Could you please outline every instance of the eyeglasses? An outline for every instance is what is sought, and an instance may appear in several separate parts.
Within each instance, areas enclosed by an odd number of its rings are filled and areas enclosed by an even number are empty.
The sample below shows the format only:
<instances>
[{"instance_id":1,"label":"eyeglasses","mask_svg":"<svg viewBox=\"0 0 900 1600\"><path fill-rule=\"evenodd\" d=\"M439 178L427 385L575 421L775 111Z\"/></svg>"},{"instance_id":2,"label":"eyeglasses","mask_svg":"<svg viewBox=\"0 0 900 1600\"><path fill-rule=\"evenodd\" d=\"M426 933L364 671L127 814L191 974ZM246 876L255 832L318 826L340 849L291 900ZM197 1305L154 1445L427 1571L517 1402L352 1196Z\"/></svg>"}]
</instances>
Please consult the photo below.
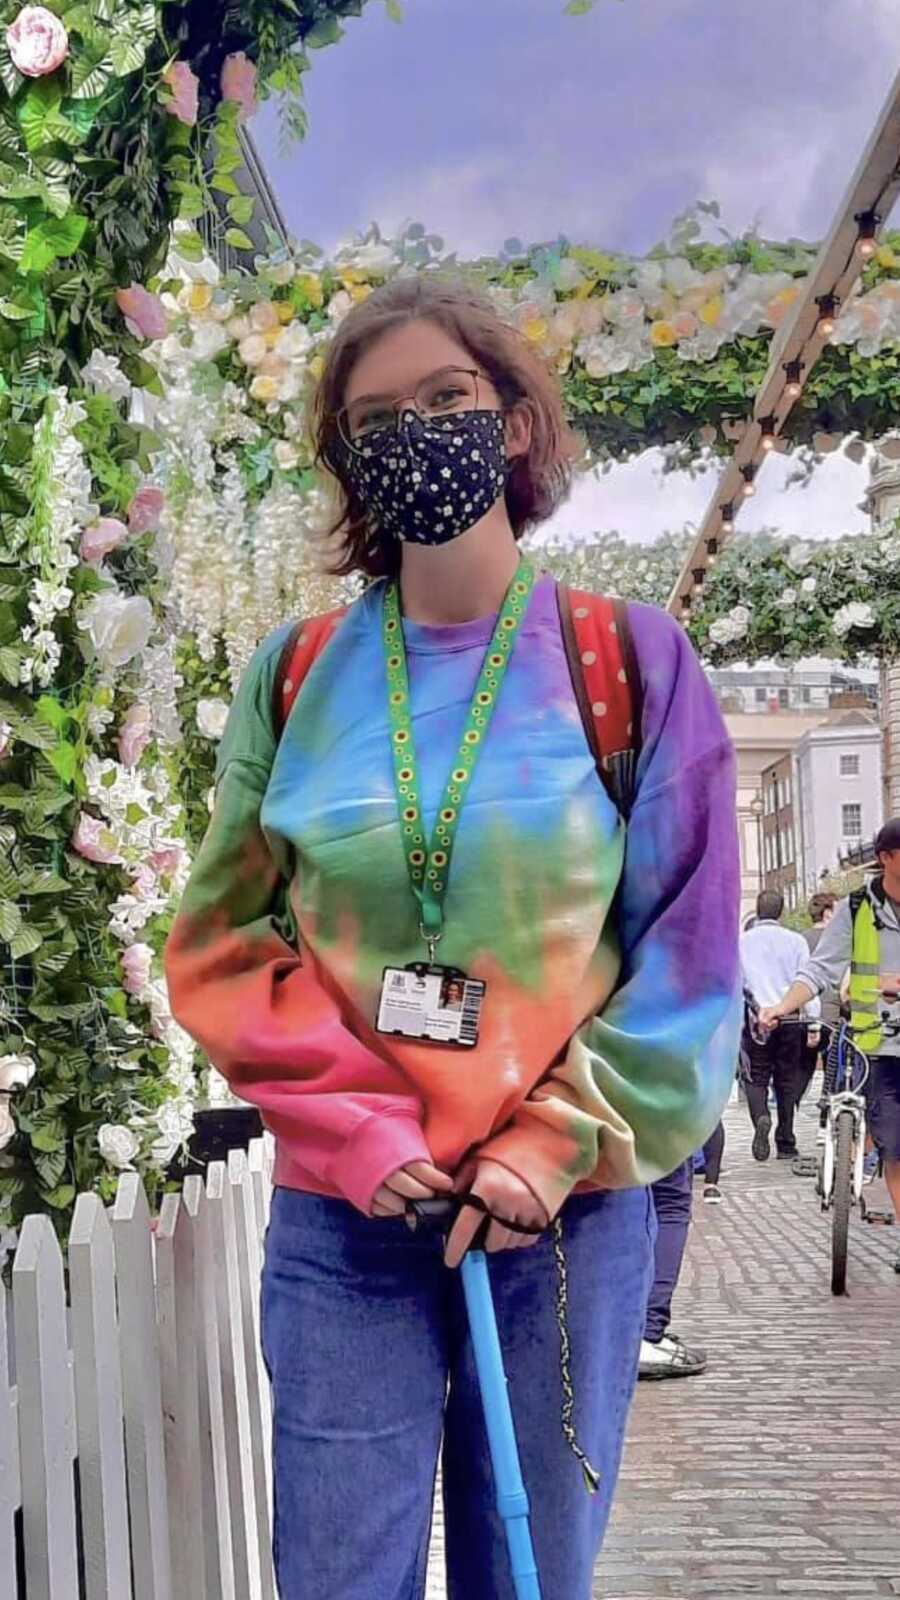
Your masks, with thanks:
<instances>
[{"instance_id":1,"label":"eyeglasses","mask_svg":"<svg viewBox=\"0 0 900 1600\"><path fill-rule=\"evenodd\" d=\"M372 395L354 401L336 414L337 427L342 441L351 451L368 456L380 454L391 444L400 429L403 413L410 410L431 427L450 432L460 416L478 409L479 381L490 382L476 369L447 367L438 370L421 381L413 394L399 397Z\"/></svg>"}]
</instances>

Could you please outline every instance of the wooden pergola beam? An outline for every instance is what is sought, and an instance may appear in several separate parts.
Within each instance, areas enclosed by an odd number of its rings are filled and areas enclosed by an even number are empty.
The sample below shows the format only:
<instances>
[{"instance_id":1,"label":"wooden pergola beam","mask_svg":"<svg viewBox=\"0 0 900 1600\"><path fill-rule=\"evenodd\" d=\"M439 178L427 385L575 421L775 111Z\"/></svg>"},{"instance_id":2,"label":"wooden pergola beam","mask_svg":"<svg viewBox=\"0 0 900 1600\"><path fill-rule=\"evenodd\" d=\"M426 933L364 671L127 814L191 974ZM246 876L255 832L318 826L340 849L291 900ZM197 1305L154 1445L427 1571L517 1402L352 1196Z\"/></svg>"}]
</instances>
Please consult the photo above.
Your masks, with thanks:
<instances>
[{"instance_id":1,"label":"wooden pergola beam","mask_svg":"<svg viewBox=\"0 0 900 1600\"><path fill-rule=\"evenodd\" d=\"M746 497L747 472L754 476L772 447L763 445L762 419L774 419L774 434L780 434L828 340L827 323L822 327L830 296L838 308L846 301L867 260L858 247L861 237L861 219L877 218L874 233L887 219L900 191L900 77L898 73L827 237L823 243L802 297L796 302L773 338L768 369L755 400L751 419L717 485L693 545L687 555L667 605L675 616L686 616L693 595L733 529L723 515L723 506L733 505L735 517ZM788 394L789 376L784 368L797 362L797 388Z\"/></svg>"}]
</instances>

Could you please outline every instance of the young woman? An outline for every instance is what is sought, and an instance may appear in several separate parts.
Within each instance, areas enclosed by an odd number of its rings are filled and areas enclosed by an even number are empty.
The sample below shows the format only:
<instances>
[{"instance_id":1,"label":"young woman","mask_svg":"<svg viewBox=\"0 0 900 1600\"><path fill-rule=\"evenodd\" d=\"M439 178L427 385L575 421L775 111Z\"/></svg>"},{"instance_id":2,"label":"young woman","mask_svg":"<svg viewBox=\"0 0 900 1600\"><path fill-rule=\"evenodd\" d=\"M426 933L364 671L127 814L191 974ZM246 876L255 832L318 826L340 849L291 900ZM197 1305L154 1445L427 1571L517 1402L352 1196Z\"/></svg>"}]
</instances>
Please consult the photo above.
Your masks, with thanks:
<instances>
[{"instance_id":1,"label":"young woman","mask_svg":"<svg viewBox=\"0 0 900 1600\"><path fill-rule=\"evenodd\" d=\"M423 1595L434 1480L442 1436L449 1592L454 1600L509 1599L511 1586L456 1267L483 1223L483 1211L464 1203L446 1242L405 1226L409 1200L472 1195L490 1214L491 1272L545 1600L586 1600L615 1482L644 1317L655 1230L646 1184L682 1161L714 1127L734 1073L738 887L732 754L715 701L681 628L651 607L629 607L644 704L636 797L627 830L596 773L563 643L554 581L520 562L519 535L555 510L568 485L574 449L554 381L521 339L478 294L428 274L394 281L348 313L331 346L314 413L320 460L337 484L340 567L375 580L348 610L305 676L281 732L272 710L288 628L262 643L240 686L221 747L215 810L167 949L172 1009L242 1096L260 1107L278 1145L263 1289L263 1335L275 1403L276 1560L282 1600L418 1600ZM431 967L462 981L478 1015L467 1049L421 1036L437 1026L422 998ZM560 1378L560 1322L571 1343L564 1393ZM599 1475L599 1491L586 1493L581 1451ZM569 1280L559 1313L560 1256Z\"/></svg>"}]
</instances>

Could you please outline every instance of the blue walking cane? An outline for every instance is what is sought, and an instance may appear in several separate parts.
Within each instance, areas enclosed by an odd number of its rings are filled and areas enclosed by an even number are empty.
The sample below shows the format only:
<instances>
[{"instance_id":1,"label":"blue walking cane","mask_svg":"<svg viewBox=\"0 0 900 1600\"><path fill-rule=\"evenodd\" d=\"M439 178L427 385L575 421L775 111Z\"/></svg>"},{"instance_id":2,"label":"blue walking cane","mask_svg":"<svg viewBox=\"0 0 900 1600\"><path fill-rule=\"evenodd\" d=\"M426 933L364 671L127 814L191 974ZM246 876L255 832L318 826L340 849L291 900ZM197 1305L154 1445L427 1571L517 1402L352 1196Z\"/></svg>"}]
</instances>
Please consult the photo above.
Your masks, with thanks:
<instances>
[{"instance_id":1,"label":"blue walking cane","mask_svg":"<svg viewBox=\"0 0 900 1600\"><path fill-rule=\"evenodd\" d=\"M492 1465L497 1508L504 1525L516 1600L541 1600L541 1591L531 1535L529 1498L523 1480L485 1252L479 1248L470 1248L460 1267ZM407 1221L414 1232L427 1226L445 1231L457 1213L458 1203L446 1200L407 1203ZM491 1219L486 1216L473 1244L483 1240ZM478 1205L478 1197L468 1196L465 1203Z\"/></svg>"}]
</instances>

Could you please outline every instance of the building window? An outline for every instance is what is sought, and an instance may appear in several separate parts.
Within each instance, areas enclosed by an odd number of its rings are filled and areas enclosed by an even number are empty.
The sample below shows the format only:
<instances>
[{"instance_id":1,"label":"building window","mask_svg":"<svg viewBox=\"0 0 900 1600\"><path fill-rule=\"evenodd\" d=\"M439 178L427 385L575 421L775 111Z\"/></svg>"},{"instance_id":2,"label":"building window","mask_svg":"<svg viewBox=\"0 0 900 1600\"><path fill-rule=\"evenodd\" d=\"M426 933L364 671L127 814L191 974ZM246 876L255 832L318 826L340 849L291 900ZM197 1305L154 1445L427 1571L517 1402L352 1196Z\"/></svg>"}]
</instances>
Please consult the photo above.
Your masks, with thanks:
<instances>
[{"instance_id":1,"label":"building window","mask_svg":"<svg viewBox=\"0 0 900 1600\"><path fill-rule=\"evenodd\" d=\"M842 804L842 835L845 839L860 838L862 834L861 804L857 803Z\"/></svg>"},{"instance_id":2,"label":"building window","mask_svg":"<svg viewBox=\"0 0 900 1600\"><path fill-rule=\"evenodd\" d=\"M779 708L786 709L789 705L789 689L786 687L778 689L778 700Z\"/></svg>"},{"instance_id":3,"label":"building window","mask_svg":"<svg viewBox=\"0 0 900 1600\"><path fill-rule=\"evenodd\" d=\"M767 693L765 687L756 687L754 693L756 704L765 704L767 699Z\"/></svg>"},{"instance_id":4,"label":"building window","mask_svg":"<svg viewBox=\"0 0 900 1600\"><path fill-rule=\"evenodd\" d=\"M811 686L805 684L802 688L802 700L804 704L809 704L811 701Z\"/></svg>"},{"instance_id":5,"label":"building window","mask_svg":"<svg viewBox=\"0 0 900 1600\"><path fill-rule=\"evenodd\" d=\"M859 776L860 770L860 758L858 753L851 754L841 754L839 759L840 765L840 774L842 777Z\"/></svg>"}]
</instances>

